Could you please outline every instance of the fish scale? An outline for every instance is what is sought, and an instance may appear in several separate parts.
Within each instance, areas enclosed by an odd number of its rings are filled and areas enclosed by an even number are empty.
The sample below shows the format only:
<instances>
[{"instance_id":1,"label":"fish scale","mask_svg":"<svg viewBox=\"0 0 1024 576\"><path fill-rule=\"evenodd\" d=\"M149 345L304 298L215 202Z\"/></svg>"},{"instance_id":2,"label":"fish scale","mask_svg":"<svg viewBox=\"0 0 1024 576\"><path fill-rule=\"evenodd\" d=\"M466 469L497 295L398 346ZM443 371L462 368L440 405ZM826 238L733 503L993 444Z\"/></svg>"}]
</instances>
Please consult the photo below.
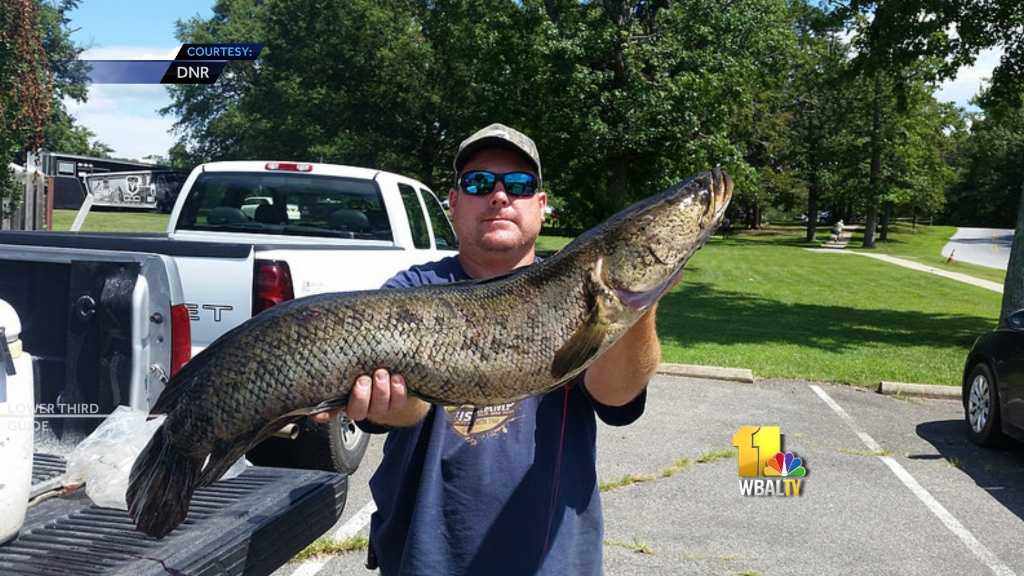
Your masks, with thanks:
<instances>
[{"instance_id":1,"label":"fish scale","mask_svg":"<svg viewBox=\"0 0 1024 576\"><path fill-rule=\"evenodd\" d=\"M161 538L184 519L193 490L217 480L242 454L283 426L319 411L343 406L357 377L381 367L404 376L410 394L439 404L483 406L501 404L548 391L572 379L615 342L679 280L683 266L719 224L732 193L730 178L717 170L686 181L626 209L580 236L553 257L500 278L410 289L315 295L279 304L229 331L190 361L169 382L152 410L167 417L135 462L127 495L129 512L140 530Z\"/></svg>"}]
</instances>

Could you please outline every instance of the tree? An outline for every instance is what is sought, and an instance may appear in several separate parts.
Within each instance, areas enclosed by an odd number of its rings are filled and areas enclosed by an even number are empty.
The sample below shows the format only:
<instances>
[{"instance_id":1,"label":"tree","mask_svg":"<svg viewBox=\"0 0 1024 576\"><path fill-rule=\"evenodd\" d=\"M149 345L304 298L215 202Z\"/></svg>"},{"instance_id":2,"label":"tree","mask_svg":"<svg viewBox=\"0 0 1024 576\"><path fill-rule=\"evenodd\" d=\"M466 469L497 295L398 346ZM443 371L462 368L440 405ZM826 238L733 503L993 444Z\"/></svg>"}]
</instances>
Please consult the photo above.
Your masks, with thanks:
<instances>
[{"instance_id":1,"label":"tree","mask_svg":"<svg viewBox=\"0 0 1024 576\"><path fill-rule=\"evenodd\" d=\"M283 157L366 165L412 174L437 187L450 185L450 160L461 139L487 123L498 121L519 127L536 139L544 155L546 188L568 208L563 218L569 226L590 226L630 202L716 163L726 166L749 199L765 191L749 162L758 159L759 124L758 99L783 74L790 34L785 0L741 0L724 9L712 0L614 2L439 0L371 2L367 0L299 0L288 3L239 0L215 5L213 19L193 19L179 24L179 37L186 42L233 41L259 36L268 44L259 62L249 67L230 67L215 87L174 87L168 113L177 115L176 127L186 155L196 159Z\"/></svg>"},{"instance_id":2,"label":"tree","mask_svg":"<svg viewBox=\"0 0 1024 576\"><path fill-rule=\"evenodd\" d=\"M818 6L805 2L794 4L795 27L800 49L793 58L787 97L791 118L788 128L788 149L793 172L803 182L806 189L806 242L815 242L819 211L830 196L837 196L838 170L848 142L844 137L847 133L849 110L848 103L856 99L843 75L848 63L848 47L839 36L841 28L833 15Z\"/></svg>"},{"instance_id":3,"label":"tree","mask_svg":"<svg viewBox=\"0 0 1024 576\"><path fill-rule=\"evenodd\" d=\"M1024 184L1024 126L1024 110L992 102L987 98L983 98L983 111L973 117L969 133L958 148L955 163L959 171L958 182L950 188L945 217L953 224L975 226L1012 226L1017 209L1020 190Z\"/></svg>"},{"instance_id":4,"label":"tree","mask_svg":"<svg viewBox=\"0 0 1024 576\"><path fill-rule=\"evenodd\" d=\"M1007 275L1004 281L1003 297L999 321L1000 326L1005 327L1007 317L1014 312L1024 308L1024 187L1021 187L1016 222L1016 228L1012 245L1010 257L1008 263Z\"/></svg>"},{"instance_id":5,"label":"tree","mask_svg":"<svg viewBox=\"0 0 1024 576\"><path fill-rule=\"evenodd\" d=\"M786 2L769 0L741 0L727 4L705 0L675 2L546 2L543 30L543 71L537 82L546 104L538 113L541 146L555 169L549 180L573 211L570 223L583 227L598 222L623 206L673 182L720 163L737 181L735 203L755 207L764 203L758 194L765 192L747 158L766 151L752 149L763 118L771 115L771 106L759 108L754 103L782 73L792 39Z\"/></svg>"},{"instance_id":6,"label":"tree","mask_svg":"<svg viewBox=\"0 0 1024 576\"><path fill-rule=\"evenodd\" d=\"M64 108L63 101L65 97L81 101L86 99L86 72L83 64L76 59L82 50L71 41L67 12L77 6L77 0L63 0L54 4L40 0L8 0L0 4L0 199L18 198L7 164L20 154L43 147L54 149L66 144L99 153L110 150L104 144L89 141L94 135L82 126L76 126Z\"/></svg>"},{"instance_id":7,"label":"tree","mask_svg":"<svg viewBox=\"0 0 1024 576\"><path fill-rule=\"evenodd\" d=\"M7 165L20 150L37 148L43 142L43 133L51 107L52 76L46 62L46 56L41 37L37 4L32 0L18 0L0 4L0 202L18 199L12 174Z\"/></svg>"}]
</instances>

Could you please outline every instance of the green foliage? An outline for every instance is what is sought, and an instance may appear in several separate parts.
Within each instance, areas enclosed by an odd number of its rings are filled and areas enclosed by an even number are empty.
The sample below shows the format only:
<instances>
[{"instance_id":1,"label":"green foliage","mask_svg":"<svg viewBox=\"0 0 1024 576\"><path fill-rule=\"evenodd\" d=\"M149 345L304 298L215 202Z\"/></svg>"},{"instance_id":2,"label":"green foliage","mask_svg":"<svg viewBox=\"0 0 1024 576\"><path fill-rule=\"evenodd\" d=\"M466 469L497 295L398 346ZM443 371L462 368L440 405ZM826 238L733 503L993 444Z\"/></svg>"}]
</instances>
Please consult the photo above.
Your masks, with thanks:
<instances>
[{"instance_id":1,"label":"green foliage","mask_svg":"<svg viewBox=\"0 0 1024 576\"><path fill-rule=\"evenodd\" d=\"M42 139L42 134L49 111L52 84L50 72L46 64L41 38L39 8L33 0L19 0L0 3L0 201L13 197L17 189L12 174L7 165L19 151L38 145Z\"/></svg>"},{"instance_id":2,"label":"green foliage","mask_svg":"<svg viewBox=\"0 0 1024 576\"><path fill-rule=\"evenodd\" d=\"M1001 62L993 72L992 87L984 96L990 104L1001 103L1017 107L1024 103L1024 13L1019 0L947 0L940 2L929 0L853 0L849 2L830 0L840 17L853 18L870 14L870 33L861 37L857 65L862 70L883 69L898 70L913 66L926 59L931 62L928 80L954 77L959 67L975 62L979 50L1000 45L1004 52Z\"/></svg>"},{"instance_id":3,"label":"green foliage","mask_svg":"<svg viewBox=\"0 0 1024 576\"><path fill-rule=\"evenodd\" d=\"M1021 191L1024 187L1024 110L997 105L986 109L983 116L974 118L969 134L958 150L957 163L960 173L960 179L950 190L947 217L950 222L962 225L1014 227Z\"/></svg>"},{"instance_id":4,"label":"green foliage","mask_svg":"<svg viewBox=\"0 0 1024 576\"><path fill-rule=\"evenodd\" d=\"M719 163L737 183L733 208L757 226L761 212L775 209L792 214L824 209L858 212L885 205L896 214L928 215L943 208L946 190L959 174L949 166L966 134L960 112L933 99L934 80L948 73L947 56L966 62L967 55L930 22L900 24L907 11L891 2L857 2L842 6L799 0L579 2L571 0L385 0L219 0L212 18L179 21L178 38L188 42L264 40L266 48L257 64L233 63L214 86L176 86L166 113L175 115L179 139L168 160L179 168L210 160L266 158L310 160L377 167L416 176L443 193L452 180L450 161L461 139L494 120L521 128L538 142L544 161L546 190L560 209L559 226L584 229L633 201Z\"/></svg>"},{"instance_id":5,"label":"green foliage","mask_svg":"<svg viewBox=\"0 0 1024 576\"><path fill-rule=\"evenodd\" d=\"M86 97L86 72L82 63L76 59L82 50L71 41L67 12L77 7L77 0L61 0L57 3L38 0L11 0L0 3L0 168L0 199L18 197L20 189L6 168L19 154L42 147L49 149L106 156L111 151L108 147L94 140L95 135L86 128L75 124L64 108L63 98L84 101Z\"/></svg>"}]
</instances>

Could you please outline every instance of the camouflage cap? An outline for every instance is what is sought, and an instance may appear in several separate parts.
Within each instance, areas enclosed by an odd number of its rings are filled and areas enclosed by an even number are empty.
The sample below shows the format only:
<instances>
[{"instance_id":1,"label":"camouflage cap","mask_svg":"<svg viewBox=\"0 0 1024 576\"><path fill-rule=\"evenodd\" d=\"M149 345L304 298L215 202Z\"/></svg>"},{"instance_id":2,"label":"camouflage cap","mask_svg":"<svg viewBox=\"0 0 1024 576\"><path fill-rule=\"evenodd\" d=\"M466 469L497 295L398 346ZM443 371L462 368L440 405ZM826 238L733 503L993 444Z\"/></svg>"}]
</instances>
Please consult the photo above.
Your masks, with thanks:
<instances>
[{"instance_id":1,"label":"camouflage cap","mask_svg":"<svg viewBox=\"0 0 1024 576\"><path fill-rule=\"evenodd\" d=\"M493 123L470 136L461 143L453 163L456 173L460 173L462 168L475 152L485 147L503 147L518 151L531 161L536 170L538 178L538 185L542 184L541 165L537 148L533 140L524 134L512 128L499 123Z\"/></svg>"}]
</instances>

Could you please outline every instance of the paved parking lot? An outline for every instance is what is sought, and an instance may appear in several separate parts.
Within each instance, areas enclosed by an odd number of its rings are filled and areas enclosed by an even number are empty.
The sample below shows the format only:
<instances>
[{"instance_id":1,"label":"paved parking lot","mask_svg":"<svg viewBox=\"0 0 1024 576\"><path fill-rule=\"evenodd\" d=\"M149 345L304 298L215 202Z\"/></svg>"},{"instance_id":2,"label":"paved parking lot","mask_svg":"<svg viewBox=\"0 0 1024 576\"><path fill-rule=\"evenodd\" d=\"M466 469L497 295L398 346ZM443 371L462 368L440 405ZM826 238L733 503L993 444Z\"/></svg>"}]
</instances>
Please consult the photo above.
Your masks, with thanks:
<instances>
[{"instance_id":1,"label":"paved parking lot","mask_svg":"<svg viewBox=\"0 0 1024 576\"><path fill-rule=\"evenodd\" d=\"M609 482L629 474L657 474L682 456L694 460L703 452L731 448L732 435L743 425L780 425L785 449L803 458L808 472L800 497L749 497L740 495L736 457L692 464L675 475L604 492L606 574L646 574L889 574L1024 575L1024 500L1020 487L1024 469L1024 449L1014 444L997 450L978 449L965 440L958 401L889 398L854 388L793 381L762 381L755 385L659 376L652 384L646 415L629 428L600 428L598 443L600 480ZM374 438L362 469L352 477L348 506L338 528L366 533L363 519L372 508L366 483L380 456L382 438ZM283 566L274 576L349 575L370 574L362 566L362 552Z\"/></svg>"}]
</instances>

